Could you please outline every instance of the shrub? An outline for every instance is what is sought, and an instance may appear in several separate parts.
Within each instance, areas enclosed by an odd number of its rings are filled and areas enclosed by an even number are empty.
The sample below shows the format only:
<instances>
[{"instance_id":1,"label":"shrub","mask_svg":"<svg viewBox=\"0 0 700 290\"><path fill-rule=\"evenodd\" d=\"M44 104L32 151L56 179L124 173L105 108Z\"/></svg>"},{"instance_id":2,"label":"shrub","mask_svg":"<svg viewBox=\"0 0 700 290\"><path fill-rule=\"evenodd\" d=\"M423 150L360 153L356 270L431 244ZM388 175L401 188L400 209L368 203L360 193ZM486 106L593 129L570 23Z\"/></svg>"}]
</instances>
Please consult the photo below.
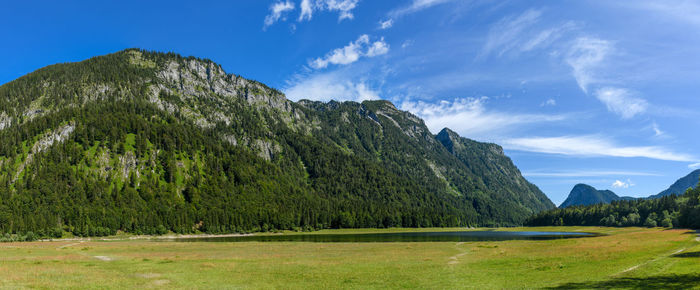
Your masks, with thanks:
<instances>
[{"instance_id":1,"label":"shrub","mask_svg":"<svg viewBox=\"0 0 700 290\"><path fill-rule=\"evenodd\" d=\"M50 232L50 236L53 238L61 238L63 235L63 230L59 227L55 227L57 228L53 228Z\"/></svg>"},{"instance_id":2,"label":"shrub","mask_svg":"<svg viewBox=\"0 0 700 290\"><path fill-rule=\"evenodd\" d=\"M658 226L657 225L657 222L653 219L650 217L649 217L645 220L644 225L645 226L650 228Z\"/></svg>"},{"instance_id":3,"label":"shrub","mask_svg":"<svg viewBox=\"0 0 700 290\"><path fill-rule=\"evenodd\" d=\"M673 226L672 220L670 218L666 218L661 221L661 226L667 228L672 228Z\"/></svg>"},{"instance_id":4,"label":"shrub","mask_svg":"<svg viewBox=\"0 0 700 290\"><path fill-rule=\"evenodd\" d=\"M160 225L158 225L156 229L156 234L161 235L163 235L167 233L168 231L162 224Z\"/></svg>"},{"instance_id":5,"label":"shrub","mask_svg":"<svg viewBox=\"0 0 700 290\"><path fill-rule=\"evenodd\" d=\"M38 237L31 231L30 231L26 233L26 234L23 238L24 241L33 241L37 240Z\"/></svg>"}]
</instances>

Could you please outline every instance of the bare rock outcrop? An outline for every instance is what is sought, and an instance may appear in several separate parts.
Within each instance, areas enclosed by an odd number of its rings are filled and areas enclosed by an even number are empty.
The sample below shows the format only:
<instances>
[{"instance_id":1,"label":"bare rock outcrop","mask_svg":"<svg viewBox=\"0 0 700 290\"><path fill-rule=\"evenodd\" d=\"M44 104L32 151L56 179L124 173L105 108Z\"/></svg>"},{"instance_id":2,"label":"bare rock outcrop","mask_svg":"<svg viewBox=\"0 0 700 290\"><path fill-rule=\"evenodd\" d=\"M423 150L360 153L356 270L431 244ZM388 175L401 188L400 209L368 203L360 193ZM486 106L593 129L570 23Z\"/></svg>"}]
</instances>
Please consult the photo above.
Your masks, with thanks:
<instances>
[{"instance_id":1,"label":"bare rock outcrop","mask_svg":"<svg viewBox=\"0 0 700 290\"><path fill-rule=\"evenodd\" d=\"M75 129L75 125L72 123L62 126L55 130L49 133L44 136L33 145L31 150L24 161L20 164L13 178L12 182L16 182L19 177L29 163L31 163L35 155L39 153L44 151L53 145L61 142L65 141Z\"/></svg>"},{"instance_id":2,"label":"bare rock outcrop","mask_svg":"<svg viewBox=\"0 0 700 290\"><path fill-rule=\"evenodd\" d=\"M4 130L5 128L9 128L12 124L13 119L4 112L0 112L0 130Z\"/></svg>"}]
</instances>

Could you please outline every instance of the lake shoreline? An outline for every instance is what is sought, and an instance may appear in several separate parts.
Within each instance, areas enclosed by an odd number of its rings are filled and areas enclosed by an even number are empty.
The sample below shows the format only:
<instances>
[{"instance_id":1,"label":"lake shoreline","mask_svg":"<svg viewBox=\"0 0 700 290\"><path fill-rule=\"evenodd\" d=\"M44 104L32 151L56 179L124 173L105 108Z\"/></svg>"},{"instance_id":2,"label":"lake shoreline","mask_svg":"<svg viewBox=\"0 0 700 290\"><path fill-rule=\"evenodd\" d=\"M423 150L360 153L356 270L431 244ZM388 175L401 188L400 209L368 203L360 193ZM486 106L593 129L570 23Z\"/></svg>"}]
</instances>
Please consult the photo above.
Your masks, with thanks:
<instances>
[{"instance_id":1,"label":"lake shoreline","mask_svg":"<svg viewBox=\"0 0 700 290\"><path fill-rule=\"evenodd\" d=\"M118 241L141 240L160 240L162 241L184 239L202 239L225 238L247 237L258 236L285 236L308 235L329 235L352 234L385 234L408 233L435 232L492 231L505 232L518 231L521 229L534 229L531 227L504 227L498 228L486 227L482 228L474 227L466 227L464 228L369 228L347 229L326 229L308 232L298 232L294 231L272 232L240 233L216 234L177 234L155 235L132 235L97 237L73 237L54 239L44 239L36 240L37 242L86 241ZM539 227L538 232L544 232L561 233L561 227L557 230L546 227ZM581 227L575 227L569 232L574 233L582 231ZM596 232L588 232L591 234L601 234Z\"/></svg>"}]
</instances>

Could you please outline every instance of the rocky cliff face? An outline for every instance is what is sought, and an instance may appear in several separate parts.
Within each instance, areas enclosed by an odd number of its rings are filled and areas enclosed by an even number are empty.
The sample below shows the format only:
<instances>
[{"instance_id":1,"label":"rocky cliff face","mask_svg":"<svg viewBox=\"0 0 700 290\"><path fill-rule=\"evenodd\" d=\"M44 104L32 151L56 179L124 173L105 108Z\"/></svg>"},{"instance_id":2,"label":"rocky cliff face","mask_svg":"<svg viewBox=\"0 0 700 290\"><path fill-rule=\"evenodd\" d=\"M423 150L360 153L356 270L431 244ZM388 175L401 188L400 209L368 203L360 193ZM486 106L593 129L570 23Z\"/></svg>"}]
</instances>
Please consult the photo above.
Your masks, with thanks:
<instances>
[{"instance_id":1,"label":"rocky cliff face","mask_svg":"<svg viewBox=\"0 0 700 290\"><path fill-rule=\"evenodd\" d=\"M11 118L4 112L0 112L0 130L2 130L8 127L12 124L12 118Z\"/></svg>"},{"instance_id":2,"label":"rocky cliff face","mask_svg":"<svg viewBox=\"0 0 700 290\"><path fill-rule=\"evenodd\" d=\"M12 180L16 182L20 175L24 173L24 170L27 165L31 163L35 155L40 153L46 150L55 144L60 143L66 140L75 128L74 124L67 124L60 127L53 131L48 133L43 136L36 142L32 145L31 150L27 155L25 159L18 166L16 172Z\"/></svg>"},{"instance_id":3,"label":"rocky cliff face","mask_svg":"<svg viewBox=\"0 0 700 290\"><path fill-rule=\"evenodd\" d=\"M290 101L280 92L261 83L224 72L220 66L209 60L132 49L80 62L47 67L0 87L0 191L12 192L12 196L43 191L34 188L55 172L71 176L69 185L55 187L62 195L77 198L88 207L114 203L130 209L119 213L131 213L165 205L188 208L178 220L178 227L191 228L191 224L208 224L214 229L254 228L266 224L279 228L302 227L481 225L517 225L532 213L554 206L542 192L522 177L519 171L498 145L475 142L446 129L434 136L418 116L399 110L388 101L342 102ZM170 218L168 211L158 211L159 216L146 219L142 223ZM107 192L96 196L71 191L86 190ZM132 203L124 203L121 195L128 195ZM32 210L47 205L40 202ZM25 175L29 167L35 174Z\"/></svg>"}]
</instances>

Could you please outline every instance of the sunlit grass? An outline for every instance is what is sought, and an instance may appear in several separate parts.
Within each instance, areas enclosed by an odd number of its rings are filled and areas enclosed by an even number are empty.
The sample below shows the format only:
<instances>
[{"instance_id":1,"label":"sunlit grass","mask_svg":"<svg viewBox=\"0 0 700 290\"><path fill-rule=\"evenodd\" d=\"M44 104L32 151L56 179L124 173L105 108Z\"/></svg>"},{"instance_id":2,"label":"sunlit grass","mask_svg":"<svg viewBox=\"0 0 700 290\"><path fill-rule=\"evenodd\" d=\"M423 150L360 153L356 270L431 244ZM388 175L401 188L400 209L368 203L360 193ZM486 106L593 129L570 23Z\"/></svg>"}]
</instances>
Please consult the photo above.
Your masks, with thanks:
<instances>
[{"instance_id":1,"label":"sunlit grass","mask_svg":"<svg viewBox=\"0 0 700 290\"><path fill-rule=\"evenodd\" d=\"M466 242L366 243L253 242L213 243L196 242L186 243L139 240L107 241L65 241L0 244L0 285L7 287L30 287L129 288L134 287L201 288L223 287L284 288L466 288L599 287L623 287L625 283L640 285L646 281L658 286L676 276L690 286L700 286L700 279L693 280L700 272L700 244L695 239L695 233L685 230L644 229L640 228L551 227L547 228L511 228L498 230L577 231L597 232L609 234L601 237L539 241ZM319 233L337 233L458 230L462 229L362 229L358 230L327 230Z\"/></svg>"}]
</instances>

